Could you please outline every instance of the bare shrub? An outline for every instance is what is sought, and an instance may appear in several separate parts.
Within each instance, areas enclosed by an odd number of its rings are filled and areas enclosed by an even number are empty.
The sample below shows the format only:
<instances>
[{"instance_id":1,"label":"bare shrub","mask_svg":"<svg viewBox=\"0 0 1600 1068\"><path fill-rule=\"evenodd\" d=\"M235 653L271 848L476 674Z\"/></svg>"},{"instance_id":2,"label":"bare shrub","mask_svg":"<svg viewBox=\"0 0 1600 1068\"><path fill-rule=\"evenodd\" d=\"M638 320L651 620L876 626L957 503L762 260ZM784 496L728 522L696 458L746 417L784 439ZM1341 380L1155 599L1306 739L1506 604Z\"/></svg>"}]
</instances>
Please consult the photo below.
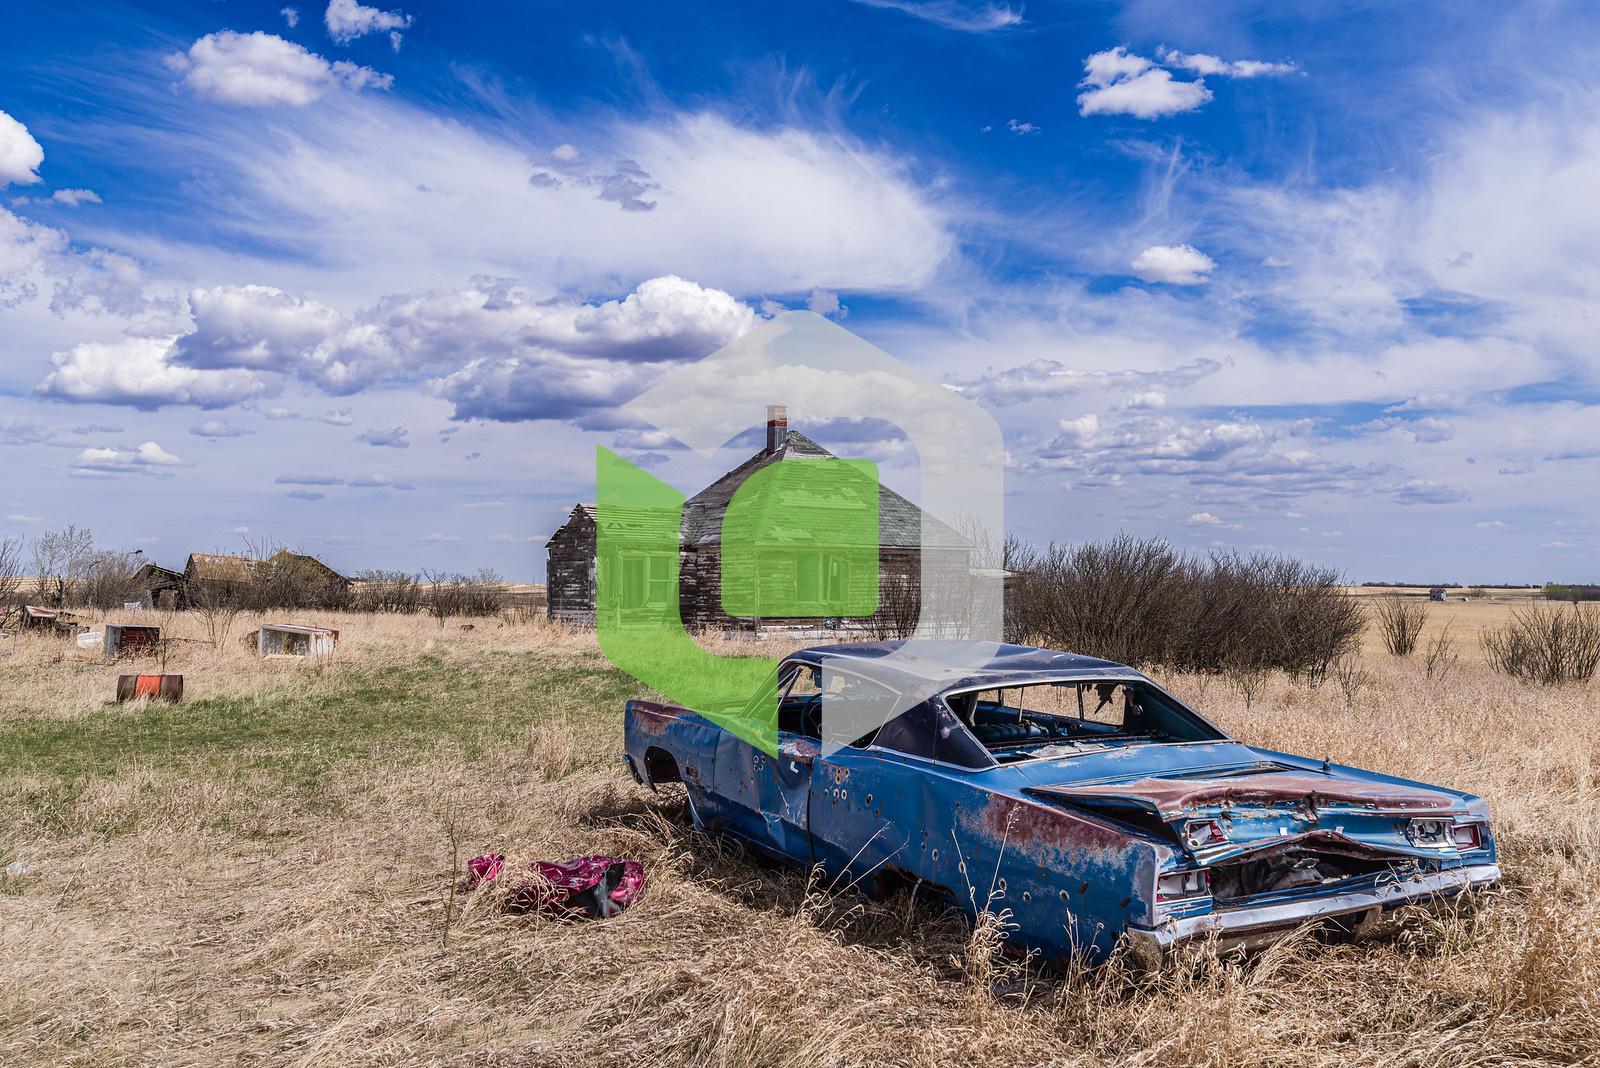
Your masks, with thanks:
<instances>
[{"instance_id":1,"label":"bare shrub","mask_svg":"<svg viewBox=\"0 0 1600 1068\"><path fill-rule=\"evenodd\" d=\"M1426 648L1424 663L1426 676L1430 679L1444 680L1456 666L1459 661L1459 655L1454 650L1454 641L1451 632L1454 623L1447 624L1430 639Z\"/></svg>"},{"instance_id":2,"label":"bare shrub","mask_svg":"<svg viewBox=\"0 0 1600 1068\"><path fill-rule=\"evenodd\" d=\"M1352 656L1345 656L1336 661L1332 666L1332 674L1344 698L1346 708L1352 707L1361 690L1372 684L1373 677L1359 666L1359 661Z\"/></svg>"},{"instance_id":3,"label":"bare shrub","mask_svg":"<svg viewBox=\"0 0 1600 1068\"><path fill-rule=\"evenodd\" d=\"M23 540L19 537L0 539L0 608L6 608L14 604L22 581L21 568Z\"/></svg>"},{"instance_id":4,"label":"bare shrub","mask_svg":"<svg viewBox=\"0 0 1600 1068\"><path fill-rule=\"evenodd\" d=\"M1138 540L1124 534L1102 542L1073 547L1053 543L1043 550L1007 545L1007 568L1016 575L1008 592L1008 628L1015 637L1136 666L1161 664L1175 671L1251 680L1280 670L1320 681L1337 659L1354 651L1366 621L1360 603L1343 591L1338 572L1268 553L1181 554L1161 539Z\"/></svg>"},{"instance_id":5,"label":"bare shrub","mask_svg":"<svg viewBox=\"0 0 1600 1068\"><path fill-rule=\"evenodd\" d=\"M33 571L37 582L34 596L40 604L52 607L67 606L71 590L93 550L93 537L91 531L70 525L62 530L44 533L32 540Z\"/></svg>"},{"instance_id":6,"label":"bare shrub","mask_svg":"<svg viewBox=\"0 0 1600 1068\"><path fill-rule=\"evenodd\" d=\"M214 649L220 650L225 642L233 624L243 607L234 590L226 584L207 582L193 584L189 591L190 603L207 636L207 640Z\"/></svg>"},{"instance_id":7,"label":"bare shrub","mask_svg":"<svg viewBox=\"0 0 1600 1068\"><path fill-rule=\"evenodd\" d=\"M1515 611L1511 621L1503 627L1485 631L1481 638L1483 649L1492 667L1510 676L1546 684L1588 681L1600 666L1600 610L1576 604L1563 608L1548 604L1535 604Z\"/></svg>"},{"instance_id":8,"label":"bare shrub","mask_svg":"<svg viewBox=\"0 0 1600 1068\"><path fill-rule=\"evenodd\" d=\"M506 608L507 596L501 576L492 569L484 568L472 576L456 573L423 571L422 576L428 584L422 596L425 609L442 625L447 618L463 616L473 617L498 615Z\"/></svg>"},{"instance_id":9,"label":"bare shrub","mask_svg":"<svg viewBox=\"0 0 1600 1068\"><path fill-rule=\"evenodd\" d=\"M117 550L100 550L89 553L80 566L76 582L68 592L70 602L83 606L106 610L119 608L126 602L141 596L137 580L142 561L140 556L132 552Z\"/></svg>"},{"instance_id":10,"label":"bare shrub","mask_svg":"<svg viewBox=\"0 0 1600 1068\"><path fill-rule=\"evenodd\" d=\"M1420 602L1405 599L1398 595L1387 595L1376 599L1376 620L1379 632L1386 649L1394 656L1409 656L1415 649L1426 619L1426 606Z\"/></svg>"},{"instance_id":11,"label":"bare shrub","mask_svg":"<svg viewBox=\"0 0 1600 1068\"><path fill-rule=\"evenodd\" d=\"M417 575L399 571L370 570L359 574L356 580L358 584L355 593L354 610L372 613L415 614L423 609L423 591Z\"/></svg>"}]
</instances>

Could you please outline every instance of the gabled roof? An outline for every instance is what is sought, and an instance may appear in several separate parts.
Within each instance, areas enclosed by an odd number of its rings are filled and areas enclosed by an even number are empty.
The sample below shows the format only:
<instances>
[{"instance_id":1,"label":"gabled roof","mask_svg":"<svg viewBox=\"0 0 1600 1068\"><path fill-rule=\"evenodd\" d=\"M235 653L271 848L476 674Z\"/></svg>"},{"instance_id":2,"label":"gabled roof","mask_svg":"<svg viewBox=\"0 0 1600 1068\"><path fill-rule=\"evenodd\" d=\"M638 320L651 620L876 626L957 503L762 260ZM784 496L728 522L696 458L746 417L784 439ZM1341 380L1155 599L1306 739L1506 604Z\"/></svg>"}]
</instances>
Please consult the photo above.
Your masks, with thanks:
<instances>
[{"instance_id":1,"label":"gabled roof","mask_svg":"<svg viewBox=\"0 0 1600 1068\"><path fill-rule=\"evenodd\" d=\"M686 502L682 527L683 548L703 548L720 544L723 517L736 492L756 471L778 462L801 462L823 458L836 458L834 454L797 431L789 430L782 445L773 454L762 450ZM924 512L917 506L881 482L879 488L880 547L971 549L970 541L932 516L928 531L924 531Z\"/></svg>"},{"instance_id":2,"label":"gabled roof","mask_svg":"<svg viewBox=\"0 0 1600 1068\"><path fill-rule=\"evenodd\" d=\"M204 554L196 553L190 555L185 570L185 577L191 580L233 582L249 582L251 561L243 557L214 554Z\"/></svg>"}]
</instances>

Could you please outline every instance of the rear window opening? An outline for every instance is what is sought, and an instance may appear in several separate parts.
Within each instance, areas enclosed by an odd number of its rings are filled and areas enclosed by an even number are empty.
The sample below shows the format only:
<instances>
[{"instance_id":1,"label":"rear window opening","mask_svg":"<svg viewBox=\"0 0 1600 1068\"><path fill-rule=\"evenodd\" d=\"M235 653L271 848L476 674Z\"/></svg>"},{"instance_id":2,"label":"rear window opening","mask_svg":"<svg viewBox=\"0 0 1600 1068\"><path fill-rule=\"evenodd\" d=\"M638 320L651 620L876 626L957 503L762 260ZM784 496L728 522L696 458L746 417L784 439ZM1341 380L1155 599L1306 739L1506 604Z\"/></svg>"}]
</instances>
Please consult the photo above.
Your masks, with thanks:
<instances>
[{"instance_id":1,"label":"rear window opening","mask_svg":"<svg viewBox=\"0 0 1600 1068\"><path fill-rule=\"evenodd\" d=\"M1227 737L1152 684L1140 681L1110 680L1076 680L970 691L948 695L945 700L954 714L999 762L1073 755L1108 746L1139 742L1187 742L1223 740Z\"/></svg>"}]
</instances>

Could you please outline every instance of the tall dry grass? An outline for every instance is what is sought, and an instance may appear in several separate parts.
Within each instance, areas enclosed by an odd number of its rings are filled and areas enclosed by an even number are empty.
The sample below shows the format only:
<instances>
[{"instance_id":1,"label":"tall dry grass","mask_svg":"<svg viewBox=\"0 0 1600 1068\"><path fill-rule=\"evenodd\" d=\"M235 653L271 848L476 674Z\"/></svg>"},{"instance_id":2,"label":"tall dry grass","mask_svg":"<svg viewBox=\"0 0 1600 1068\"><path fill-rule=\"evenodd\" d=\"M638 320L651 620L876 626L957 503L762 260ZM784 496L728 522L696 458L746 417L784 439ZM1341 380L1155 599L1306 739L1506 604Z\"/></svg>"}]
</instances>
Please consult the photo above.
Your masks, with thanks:
<instances>
[{"instance_id":1,"label":"tall dry grass","mask_svg":"<svg viewBox=\"0 0 1600 1068\"><path fill-rule=\"evenodd\" d=\"M1322 945L1308 934L1246 962L1200 957L1150 980L1113 966L1044 976L999 953L993 923L976 930L902 898L884 902L826 890L684 826L681 796L636 788L616 764L621 692L588 634L540 625L440 627L434 621L328 615L309 619L344 631L338 654L323 666L255 660L235 643L173 652L196 708L298 709L366 692L377 716L419 700L438 716L438 736L332 749L276 734L218 756L168 759L158 745L130 754L106 774L14 762L0 776L0 862L27 866L0 881L0 1061L11 1064L316 1064L1091 1065L1343 1065L1580 1064L1600 1059L1600 834L1596 824L1600 707L1595 686L1525 687L1466 660L1444 681L1428 678L1420 662L1383 657L1360 662L1370 681L1349 701L1333 681L1313 690L1275 677L1248 702L1222 682L1182 676L1163 681L1247 742L1472 790L1492 802L1507 885L1472 909L1418 920L1385 941ZM457 892L445 941L454 837L463 857L489 849L519 859L605 852L644 861L648 888L637 908L602 924L505 914L489 896ZM55 656L60 646L0 640L0 728L35 740L141 712L105 703L116 668ZM486 707L512 727L479 735L445 728ZM459 681L454 692L411 692L435 672ZM380 689L388 671L407 672L404 687Z\"/></svg>"}]
</instances>

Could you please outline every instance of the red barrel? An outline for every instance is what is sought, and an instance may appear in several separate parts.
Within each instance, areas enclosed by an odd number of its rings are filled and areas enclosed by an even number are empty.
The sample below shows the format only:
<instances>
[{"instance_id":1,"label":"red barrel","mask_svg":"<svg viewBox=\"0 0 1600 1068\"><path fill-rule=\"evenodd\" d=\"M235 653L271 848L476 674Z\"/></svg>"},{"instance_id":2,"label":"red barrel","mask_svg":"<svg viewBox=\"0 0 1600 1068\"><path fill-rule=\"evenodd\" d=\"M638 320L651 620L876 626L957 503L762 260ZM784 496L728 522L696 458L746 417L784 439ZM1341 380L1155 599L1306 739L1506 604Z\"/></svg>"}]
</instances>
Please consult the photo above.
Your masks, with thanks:
<instances>
[{"instance_id":1,"label":"red barrel","mask_svg":"<svg viewBox=\"0 0 1600 1068\"><path fill-rule=\"evenodd\" d=\"M116 700L120 703L136 698L143 697L151 700L180 701L183 693L183 675L123 675L118 679Z\"/></svg>"}]
</instances>

